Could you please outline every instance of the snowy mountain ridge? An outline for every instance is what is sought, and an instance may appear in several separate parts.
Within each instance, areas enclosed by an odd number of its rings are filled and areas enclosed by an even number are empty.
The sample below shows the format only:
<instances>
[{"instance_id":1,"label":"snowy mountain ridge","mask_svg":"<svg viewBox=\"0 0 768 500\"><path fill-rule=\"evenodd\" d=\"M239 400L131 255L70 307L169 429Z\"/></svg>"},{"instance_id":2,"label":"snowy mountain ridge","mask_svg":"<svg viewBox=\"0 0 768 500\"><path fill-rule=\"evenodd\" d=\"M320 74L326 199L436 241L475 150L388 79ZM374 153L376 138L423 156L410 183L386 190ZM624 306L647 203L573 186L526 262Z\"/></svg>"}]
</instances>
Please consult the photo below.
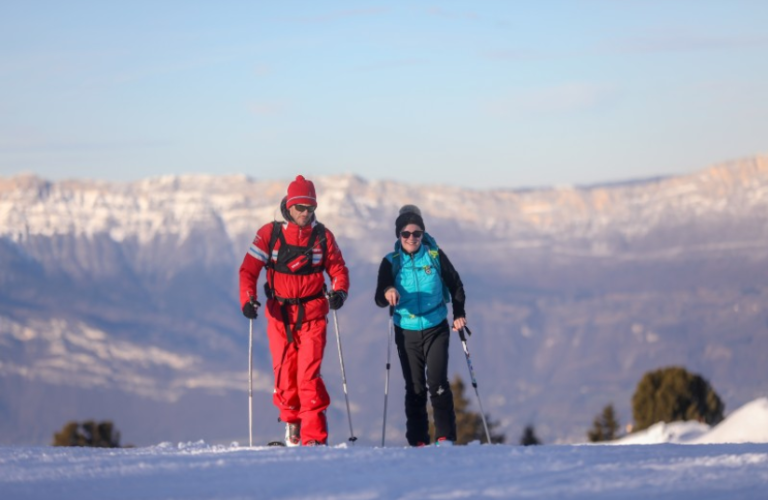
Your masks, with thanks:
<instances>
[{"instance_id":1,"label":"snowy mountain ridge","mask_svg":"<svg viewBox=\"0 0 768 500\"><path fill-rule=\"evenodd\" d=\"M0 346L10 351L0 361L0 375L14 375L53 385L75 385L82 388L113 388L150 399L172 403L191 390L227 391L240 390L246 383L246 375L241 371L211 371L199 354L185 354L154 346L117 338L109 333L79 321L55 319L49 321L33 320L23 324L7 318L0 318ZM254 374L254 391L271 392L271 379L257 370ZM28 360L23 355L21 350L34 350L44 355Z\"/></svg>"},{"instance_id":2,"label":"snowy mountain ridge","mask_svg":"<svg viewBox=\"0 0 768 500\"><path fill-rule=\"evenodd\" d=\"M595 255L634 253L633 247L656 228L673 227L703 218L725 225L730 217L753 218L768 208L768 157L720 165L686 176L615 185L574 188L478 191L441 186L413 186L387 181L367 181L352 175L315 178L319 199L318 215L341 238L362 242L380 231L389 231L398 207L409 202L418 203L430 224L472 234L481 233L495 241L513 242L520 248L558 248ZM243 242L250 238L259 224L280 216L276 208L288 181L257 181L241 175L225 176L187 175L158 177L130 183L110 183L99 181L45 181L31 175L0 179L0 235L20 245L33 236L70 235L92 237L103 234L117 242L135 241L138 246L174 238L180 245L196 233L205 232L229 242L226 254L221 255L222 246L209 249L209 259L226 258L241 254ZM759 245L755 239L728 243L731 247ZM674 242L668 243L667 250L675 248Z\"/></svg>"}]
</instances>

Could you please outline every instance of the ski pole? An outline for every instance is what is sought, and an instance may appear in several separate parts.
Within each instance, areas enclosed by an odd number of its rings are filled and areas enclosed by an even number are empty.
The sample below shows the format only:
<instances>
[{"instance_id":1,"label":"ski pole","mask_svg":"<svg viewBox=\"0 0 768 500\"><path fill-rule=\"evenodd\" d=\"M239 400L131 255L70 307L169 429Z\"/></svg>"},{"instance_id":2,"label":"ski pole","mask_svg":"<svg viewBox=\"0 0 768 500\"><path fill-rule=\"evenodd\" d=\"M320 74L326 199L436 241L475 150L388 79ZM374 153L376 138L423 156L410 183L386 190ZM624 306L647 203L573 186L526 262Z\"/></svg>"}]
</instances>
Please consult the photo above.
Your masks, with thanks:
<instances>
[{"instance_id":1,"label":"ski pole","mask_svg":"<svg viewBox=\"0 0 768 500\"><path fill-rule=\"evenodd\" d=\"M394 307L390 306L389 311L390 315L388 332L387 355L385 385L384 404L382 436L382 447L385 446L386 422L387 418L387 408L390 368L390 357L392 338L394 327L393 319Z\"/></svg>"},{"instance_id":2,"label":"ski pole","mask_svg":"<svg viewBox=\"0 0 768 500\"><path fill-rule=\"evenodd\" d=\"M252 368L253 360L253 319L250 319L249 338L249 414L249 446L253 448L253 395L252 384L253 372Z\"/></svg>"},{"instance_id":3,"label":"ski pole","mask_svg":"<svg viewBox=\"0 0 768 500\"><path fill-rule=\"evenodd\" d=\"M336 310L333 310L334 323L339 355L343 388L346 404L350 433L349 441L353 444L357 439L354 435L352 424L351 414L347 388L345 372L342 351L337 315ZM330 298L330 294L326 294L326 298Z\"/></svg>"},{"instance_id":4,"label":"ski pole","mask_svg":"<svg viewBox=\"0 0 768 500\"><path fill-rule=\"evenodd\" d=\"M488 444L491 443L490 435L485 416L485 414L479 394L478 390L478 386L471 361L464 330L466 329L468 335L471 335L471 330L466 326L458 331L461 340L467 363L471 379L472 385L475 391L480 409L480 412Z\"/></svg>"},{"instance_id":5,"label":"ski pole","mask_svg":"<svg viewBox=\"0 0 768 500\"><path fill-rule=\"evenodd\" d=\"M253 391L252 387L253 371L252 367L253 363L253 319L249 318L249 360L248 364L249 374L249 391L248 389L249 397L249 447L253 448ZM249 302L256 310L260 304L260 303L254 299L253 295L249 295Z\"/></svg>"}]
</instances>

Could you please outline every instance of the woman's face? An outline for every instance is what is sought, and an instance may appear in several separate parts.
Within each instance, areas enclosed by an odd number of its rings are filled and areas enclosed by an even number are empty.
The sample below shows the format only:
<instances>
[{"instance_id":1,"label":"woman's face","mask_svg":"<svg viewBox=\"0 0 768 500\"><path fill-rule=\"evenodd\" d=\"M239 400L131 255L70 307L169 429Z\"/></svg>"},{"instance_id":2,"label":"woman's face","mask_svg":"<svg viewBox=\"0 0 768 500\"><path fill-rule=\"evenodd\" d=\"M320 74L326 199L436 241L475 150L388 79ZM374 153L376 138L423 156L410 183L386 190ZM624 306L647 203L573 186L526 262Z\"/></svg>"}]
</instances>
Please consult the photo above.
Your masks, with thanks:
<instances>
[{"instance_id":1,"label":"woman's face","mask_svg":"<svg viewBox=\"0 0 768 500\"><path fill-rule=\"evenodd\" d=\"M423 230L418 225L411 223L401 229L400 237L400 241L403 248L407 253L413 253L418 250L422 243Z\"/></svg>"}]
</instances>

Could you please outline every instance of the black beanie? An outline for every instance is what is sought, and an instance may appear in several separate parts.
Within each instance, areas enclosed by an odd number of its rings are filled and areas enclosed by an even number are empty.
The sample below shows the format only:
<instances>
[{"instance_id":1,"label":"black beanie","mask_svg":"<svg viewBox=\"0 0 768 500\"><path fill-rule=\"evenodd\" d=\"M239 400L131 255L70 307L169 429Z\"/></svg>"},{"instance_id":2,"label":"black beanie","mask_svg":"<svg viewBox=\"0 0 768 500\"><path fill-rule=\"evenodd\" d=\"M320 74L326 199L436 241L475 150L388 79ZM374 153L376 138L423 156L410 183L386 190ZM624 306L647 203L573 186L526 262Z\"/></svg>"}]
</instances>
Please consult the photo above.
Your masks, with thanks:
<instances>
[{"instance_id":1,"label":"black beanie","mask_svg":"<svg viewBox=\"0 0 768 500\"><path fill-rule=\"evenodd\" d=\"M396 229L396 236L399 237L401 230L409 224L415 224L425 231L425 225L420 210L417 206L408 204L410 205L404 205L400 210L395 223Z\"/></svg>"}]
</instances>

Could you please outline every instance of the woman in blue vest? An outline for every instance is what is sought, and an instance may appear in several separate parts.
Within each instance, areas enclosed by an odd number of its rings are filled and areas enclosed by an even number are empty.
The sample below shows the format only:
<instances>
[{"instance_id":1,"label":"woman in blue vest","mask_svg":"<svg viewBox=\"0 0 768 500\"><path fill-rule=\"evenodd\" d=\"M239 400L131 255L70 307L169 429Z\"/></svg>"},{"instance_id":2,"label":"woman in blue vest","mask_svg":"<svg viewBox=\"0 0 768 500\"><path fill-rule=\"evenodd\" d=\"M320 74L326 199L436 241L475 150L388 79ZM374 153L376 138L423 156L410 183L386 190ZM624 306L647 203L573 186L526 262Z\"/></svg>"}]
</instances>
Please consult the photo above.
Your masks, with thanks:
<instances>
[{"instance_id":1,"label":"woman in blue vest","mask_svg":"<svg viewBox=\"0 0 768 500\"><path fill-rule=\"evenodd\" d=\"M452 301L454 318L451 325L455 331L466 326L464 289L459 275L443 251L426 231L419 208L411 204L401 208L395 223L397 240L394 251L383 259L379 270L375 301L379 307L392 306L394 310L395 340L406 386L405 406L406 418L406 439L411 446L423 446L430 443L427 403L427 393L429 393L434 415L437 445L451 445L456 439L456 421L452 394L448 377L448 361L450 330L446 303Z\"/></svg>"}]
</instances>

